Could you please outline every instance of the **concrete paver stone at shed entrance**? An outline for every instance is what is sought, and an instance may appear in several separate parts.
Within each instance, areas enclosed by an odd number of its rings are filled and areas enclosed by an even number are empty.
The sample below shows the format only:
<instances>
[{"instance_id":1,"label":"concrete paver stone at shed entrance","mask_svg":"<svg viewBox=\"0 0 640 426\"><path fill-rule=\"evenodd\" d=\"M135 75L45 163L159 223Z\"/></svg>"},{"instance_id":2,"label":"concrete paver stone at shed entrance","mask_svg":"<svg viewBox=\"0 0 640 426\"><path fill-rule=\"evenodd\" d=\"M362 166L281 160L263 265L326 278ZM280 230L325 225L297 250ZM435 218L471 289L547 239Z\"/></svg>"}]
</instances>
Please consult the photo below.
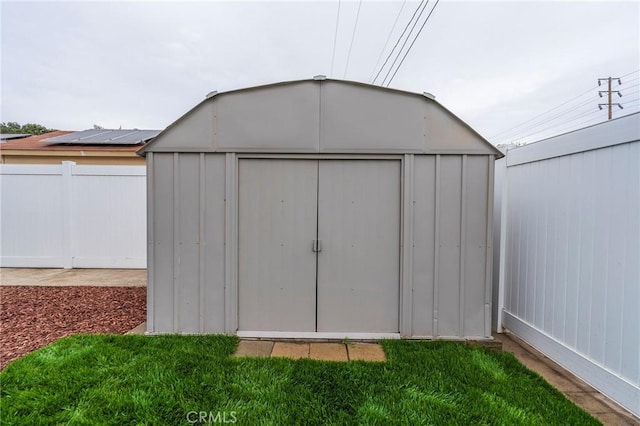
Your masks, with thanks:
<instances>
[{"instance_id":1,"label":"concrete paver stone at shed entrance","mask_svg":"<svg viewBox=\"0 0 640 426\"><path fill-rule=\"evenodd\" d=\"M310 350L309 343L280 342L279 342L276 342L271 353L271 357L284 357L292 359L308 358Z\"/></svg>"},{"instance_id":2,"label":"concrete paver stone at shed entrance","mask_svg":"<svg viewBox=\"0 0 640 426\"><path fill-rule=\"evenodd\" d=\"M235 356L240 357L269 357L275 342L269 341L259 341L241 340L238 345L237 350Z\"/></svg>"},{"instance_id":3,"label":"concrete paver stone at shed entrance","mask_svg":"<svg viewBox=\"0 0 640 426\"><path fill-rule=\"evenodd\" d=\"M346 345L339 343L310 343L310 348L309 355L311 359L323 360L328 361L348 361L348 356L346 348Z\"/></svg>"},{"instance_id":4,"label":"concrete paver stone at shed entrance","mask_svg":"<svg viewBox=\"0 0 640 426\"><path fill-rule=\"evenodd\" d=\"M345 346L347 346L349 360L354 361L354 360L375 361L383 362L387 360L386 359L384 352L381 346L377 344L371 343L351 343Z\"/></svg>"}]
</instances>

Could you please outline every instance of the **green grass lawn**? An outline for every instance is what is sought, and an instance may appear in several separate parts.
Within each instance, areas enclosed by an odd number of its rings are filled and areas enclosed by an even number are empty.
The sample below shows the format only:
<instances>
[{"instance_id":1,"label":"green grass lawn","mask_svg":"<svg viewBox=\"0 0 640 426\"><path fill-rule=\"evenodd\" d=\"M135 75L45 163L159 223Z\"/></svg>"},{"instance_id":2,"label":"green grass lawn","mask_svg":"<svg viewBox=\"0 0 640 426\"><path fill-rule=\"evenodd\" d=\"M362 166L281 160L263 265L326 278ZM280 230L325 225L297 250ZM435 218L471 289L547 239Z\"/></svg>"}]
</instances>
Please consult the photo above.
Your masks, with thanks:
<instances>
[{"instance_id":1,"label":"green grass lawn","mask_svg":"<svg viewBox=\"0 0 640 426\"><path fill-rule=\"evenodd\" d=\"M382 343L388 358L386 363L349 362L345 363L304 360L232 358L238 338L225 336L146 336L80 335L62 339L10 364L0 373L1 391L0 412L2 424L150 424L199 424L199 411L205 415L201 420L243 424L427 424L578 425L599 424L595 419L573 404L536 374L526 369L510 354L449 342L386 341Z\"/></svg>"}]
</instances>

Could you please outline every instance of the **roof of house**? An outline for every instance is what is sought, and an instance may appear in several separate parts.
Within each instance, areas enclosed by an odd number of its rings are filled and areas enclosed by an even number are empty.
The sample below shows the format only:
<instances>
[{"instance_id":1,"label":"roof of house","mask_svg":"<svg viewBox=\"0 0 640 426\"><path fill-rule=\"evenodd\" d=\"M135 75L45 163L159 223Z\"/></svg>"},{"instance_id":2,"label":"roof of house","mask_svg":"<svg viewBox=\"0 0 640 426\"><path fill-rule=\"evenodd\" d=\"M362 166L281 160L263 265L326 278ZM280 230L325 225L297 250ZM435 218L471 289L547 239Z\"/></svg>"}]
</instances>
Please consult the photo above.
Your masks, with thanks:
<instances>
[{"instance_id":1,"label":"roof of house","mask_svg":"<svg viewBox=\"0 0 640 426\"><path fill-rule=\"evenodd\" d=\"M16 140L8 141L2 144L2 150L6 151L10 150L15 151L107 151L112 152L116 151L121 152L135 152L140 149L140 142L130 142L126 145L116 142L108 143L106 138L97 138L106 140L99 144L95 142L87 142L73 141L75 139L79 139L74 135L81 134L85 134L86 131L77 132L71 131L55 131L47 133ZM145 132L154 132L154 137L160 130L144 131ZM70 142L58 142L55 140L73 140ZM151 139L153 136L149 137L145 137L145 142Z\"/></svg>"}]
</instances>

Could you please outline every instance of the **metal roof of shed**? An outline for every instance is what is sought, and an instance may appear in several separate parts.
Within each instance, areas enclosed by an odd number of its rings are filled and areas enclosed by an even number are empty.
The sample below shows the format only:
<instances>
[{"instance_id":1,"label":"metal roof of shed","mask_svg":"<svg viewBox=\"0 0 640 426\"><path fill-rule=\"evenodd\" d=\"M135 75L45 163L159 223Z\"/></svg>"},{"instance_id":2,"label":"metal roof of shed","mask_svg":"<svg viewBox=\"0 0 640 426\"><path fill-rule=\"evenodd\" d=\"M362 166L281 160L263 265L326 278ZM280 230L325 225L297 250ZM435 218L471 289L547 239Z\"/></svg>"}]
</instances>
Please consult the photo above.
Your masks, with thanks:
<instances>
[{"instance_id":1,"label":"metal roof of shed","mask_svg":"<svg viewBox=\"0 0 640 426\"><path fill-rule=\"evenodd\" d=\"M139 150L138 154L144 156L148 152L233 152L306 153L465 154L496 155L499 159L503 154L468 125L440 104L428 93L420 94L350 81L327 79L319 76L311 80L292 81L234 90L222 93L212 92L201 102L160 133L155 139Z\"/></svg>"},{"instance_id":2,"label":"metal roof of shed","mask_svg":"<svg viewBox=\"0 0 640 426\"><path fill-rule=\"evenodd\" d=\"M90 129L71 133L46 139L42 141L51 144L95 145L135 145L143 143L157 136L162 131L158 130L121 129Z\"/></svg>"}]
</instances>

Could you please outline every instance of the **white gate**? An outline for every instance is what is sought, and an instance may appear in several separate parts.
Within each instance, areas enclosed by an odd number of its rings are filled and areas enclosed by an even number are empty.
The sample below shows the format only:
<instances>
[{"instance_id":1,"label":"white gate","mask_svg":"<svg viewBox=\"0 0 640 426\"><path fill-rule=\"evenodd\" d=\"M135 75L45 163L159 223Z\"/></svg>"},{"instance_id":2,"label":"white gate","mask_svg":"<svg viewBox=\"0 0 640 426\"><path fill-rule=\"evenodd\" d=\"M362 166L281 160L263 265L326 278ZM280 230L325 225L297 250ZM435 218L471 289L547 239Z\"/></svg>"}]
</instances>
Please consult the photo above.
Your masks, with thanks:
<instances>
[{"instance_id":1,"label":"white gate","mask_svg":"<svg viewBox=\"0 0 640 426\"><path fill-rule=\"evenodd\" d=\"M146 168L142 166L109 166L77 165L72 162L64 162L60 165L0 165L0 266L5 267L120 268L146 268Z\"/></svg>"}]
</instances>

